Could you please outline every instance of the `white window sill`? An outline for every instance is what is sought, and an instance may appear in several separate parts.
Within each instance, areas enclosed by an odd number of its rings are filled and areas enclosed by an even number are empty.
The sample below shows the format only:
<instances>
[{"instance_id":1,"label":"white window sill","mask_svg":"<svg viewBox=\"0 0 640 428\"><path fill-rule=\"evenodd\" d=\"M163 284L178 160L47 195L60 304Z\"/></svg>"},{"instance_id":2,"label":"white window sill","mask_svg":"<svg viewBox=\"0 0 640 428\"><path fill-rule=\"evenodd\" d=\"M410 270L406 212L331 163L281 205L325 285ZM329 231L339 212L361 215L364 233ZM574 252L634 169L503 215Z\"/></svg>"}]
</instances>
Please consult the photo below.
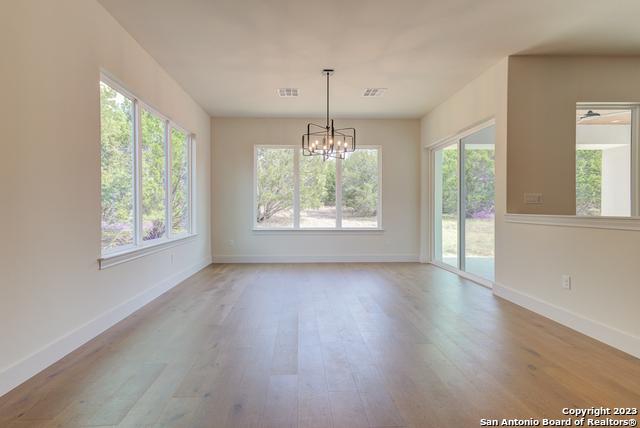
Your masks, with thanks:
<instances>
[{"instance_id":1,"label":"white window sill","mask_svg":"<svg viewBox=\"0 0 640 428\"><path fill-rule=\"evenodd\" d=\"M563 215L514 214L508 214L504 216L506 222L512 223L542 225L552 226L590 228L601 229L619 230L640 231L640 217L598 217Z\"/></svg>"},{"instance_id":2,"label":"white window sill","mask_svg":"<svg viewBox=\"0 0 640 428\"><path fill-rule=\"evenodd\" d=\"M150 243L140 247L136 247L128 248L124 250L106 254L99 258L99 267L101 270L127 262L168 249L188 242L197 236L197 234L191 234L167 240L160 240L157 242Z\"/></svg>"},{"instance_id":3,"label":"white window sill","mask_svg":"<svg viewBox=\"0 0 640 428\"><path fill-rule=\"evenodd\" d=\"M292 228L253 228L252 232L271 234L271 233L300 235L301 234L309 234L314 235L318 234L325 235L330 235L334 234L338 235L347 234L358 234L369 233L378 234L384 232L384 228L305 228L300 228L296 229Z\"/></svg>"}]
</instances>

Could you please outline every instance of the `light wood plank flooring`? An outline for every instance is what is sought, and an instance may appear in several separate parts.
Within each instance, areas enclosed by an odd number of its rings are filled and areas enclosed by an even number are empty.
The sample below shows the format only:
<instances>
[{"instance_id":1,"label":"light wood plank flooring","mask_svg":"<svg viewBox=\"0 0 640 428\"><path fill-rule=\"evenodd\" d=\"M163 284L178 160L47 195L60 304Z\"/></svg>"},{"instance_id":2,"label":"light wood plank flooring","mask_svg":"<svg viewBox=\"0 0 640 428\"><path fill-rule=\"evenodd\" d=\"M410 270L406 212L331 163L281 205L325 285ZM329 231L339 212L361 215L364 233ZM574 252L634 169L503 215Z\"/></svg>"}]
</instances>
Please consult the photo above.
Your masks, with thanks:
<instances>
[{"instance_id":1,"label":"light wood plank flooring","mask_svg":"<svg viewBox=\"0 0 640 428\"><path fill-rule=\"evenodd\" d=\"M218 265L208 267L103 334L0 399L0 427L71 427L82 426L153 427L478 427L480 418L561 417L562 407L640 406L640 361L507 302L494 297L490 291L432 266L416 264L328 264L324 265Z\"/></svg>"}]
</instances>

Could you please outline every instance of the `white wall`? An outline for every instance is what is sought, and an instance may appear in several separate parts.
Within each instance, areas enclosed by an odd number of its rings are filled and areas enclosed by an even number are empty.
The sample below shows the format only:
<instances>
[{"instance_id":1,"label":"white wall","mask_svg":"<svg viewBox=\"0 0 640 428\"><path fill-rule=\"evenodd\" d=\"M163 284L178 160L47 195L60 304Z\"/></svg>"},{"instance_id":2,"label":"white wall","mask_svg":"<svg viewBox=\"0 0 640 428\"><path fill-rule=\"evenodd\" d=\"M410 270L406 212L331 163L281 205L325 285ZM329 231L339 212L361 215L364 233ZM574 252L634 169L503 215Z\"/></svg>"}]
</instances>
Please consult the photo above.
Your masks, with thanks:
<instances>
[{"instance_id":1,"label":"white wall","mask_svg":"<svg viewBox=\"0 0 640 428\"><path fill-rule=\"evenodd\" d=\"M0 116L2 133L0 163L0 212L3 234L0 245L0 394L46 366L182 277L210 261L210 123L208 115L191 99L95 0L22 0L3 3L0 43L5 61L0 62L3 91ZM101 271L97 261L100 254L100 200L99 75L101 66L122 81L131 91L197 135L197 238L180 246Z\"/></svg>"},{"instance_id":2,"label":"white wall","mask_svg":"<svg viewBox=\"0 0 640 428\"><path fill-rule=\"evenodd\" d=\"M419 120L339 120L336 124L356 127L359 145L382 145L382 173L382 220L384 231L330 232L293 231L289 232L253 231L253 148L255 144L297 145L309 119L260 119L214 118L212 120L213 212L212 236L214 261L284 261L341 260L383 260L418 261L419 171L418 143L419 139Z\"/></svg>"},{"instance_id":3,"label":"white wall","mask_svg":"<svg viewBox=\"0 0 640 428\"><path fill-rule=\"evenodd\" d=\"M545 185L543 193L554 195L552 203L573 198L566 206L575 205L575 190L558 199L558 192L566 188L575 188L575 183L556 183L557 189L548 183L547 169L563 169L563 174L550 174L575 181L575 102L628 101L639 98L637 72L640 62L637 58L622 59L542 57L513 57L487 71L422 119L422 143L427 146L493 115L496 119L496 281L494 293L517 303L634 355L640 356L640 312L636 309L640 297L638 255L639 232L513 223L506 220L507 185L516 189L512 205L521 207L521 189L537 190L526 183ZM422 218L423 254L427 258L428 218L428 186L423 186ZM572 291L561 288L561 277L564 273L572 276ZM547 106L554 106L552 112L531 123L532 112L542 112ZM428 164L423 156L423 184L428 176ZM521 126L511 122L514 116ZM514 74L513 62L518 65ZM506 173L509 169L509 184Z\"/></svg>"},{"instance_id":4,"label":"white wall","mask_svg":"<svg viewBox=\"0 0 640 428\"><path fill-rule=\"evenodd\" d=\"M426 147L430 146L490 119L496 120L496 172L496 234L498 238L501 233L502 216L506 211L506 168L506 106L507 60L504 59L468 84L421 119L421 234L421 261L425 262L431 259L429 240L431 209L429 205L430 173ZM496 238L496 260L500 252L499 239Z\"/></svg>"},{"instance_id":5,"label":"white wall","mask_svg":"<svg viewBox=\"0 0 640 428\"><path fill-rule=\"evenodd\" d=\"M516 56L509 59L508 107L509 111L508 132L509 145L508 158L508 212L513 213L575 215L575 153L576 131L575 115L576 103L623 102L635 103L640 99L640 80L637 75L640 70L640 57L572 57ZM523 196L525 192L543 193L543 204L525 204Z\"/></svg>"},{"instance_id":6,"label":"white wall","mask_svg":"<svg viewBox=\"0 0 640 428\"><path fill-rule=\"evenodd\" d=\"M640 357L640 312L637 307L640 296L638 254L640 231L613 230L507 223L503 235L504 256L500 262L499 283L532 303L537 309L564 314L566 323L628 352ZM584 57L511 57L509 64L509 189L510 206L517 212L522 212L521 193L525 189L543 192L548 205L539 207L545 214L562 213L575 207L575 102L632 102L640 100L640 58ZM572 291L561 289L562 274L572 275ZM526 126L533 111L544 126ZM519 167L524 164L545 166L537 168ZM549 177L556 177L556 182L549 182Z\"/></svg>"},{"instance_id":7,"label":"white wall","mask_svg":"<svg viewBox=\"0 0 640 428\"><path fill-rule=\"evenodd\" d=\"M597 125L576 125L576 144L579 149L593 149L602 150L601 216L629 216L631 212L631 148L631 125L613 124L601 124Z\"/></svg>"},{"instance_id":8,"label":"white wall","mask_svg":"<svg viewBox=\"0 0 640 428\"><path fill-rule=\"evenodd\" d=\"M631 200L630 196L631 188L631 172L630 151L629 146L605 148L602 152L601 215L606 216L629 216L631 212Z\"/></svg>"},{"instance_id":9,"label":"white wall","mask_svg":"<svg viewBox=\"0 0 640 428\"><path fill-rule=\"evenodd\" d=\"M610 145L629 145L631 140L631 125L580 125L576 126L576 146L586 146L581 148L588 149L590 145L595 146L600 149Z\"/></svg>"}]
</instances>

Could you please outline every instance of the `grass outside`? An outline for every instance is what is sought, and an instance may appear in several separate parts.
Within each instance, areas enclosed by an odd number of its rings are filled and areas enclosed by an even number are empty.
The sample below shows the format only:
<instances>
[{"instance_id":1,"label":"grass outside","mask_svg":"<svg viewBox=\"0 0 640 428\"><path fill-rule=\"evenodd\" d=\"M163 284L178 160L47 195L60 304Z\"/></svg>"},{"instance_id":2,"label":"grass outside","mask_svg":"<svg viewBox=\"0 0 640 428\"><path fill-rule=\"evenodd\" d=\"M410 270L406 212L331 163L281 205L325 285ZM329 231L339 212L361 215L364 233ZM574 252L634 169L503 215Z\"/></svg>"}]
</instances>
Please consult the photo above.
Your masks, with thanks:
<instances>
[{"instance_id":1,"label":"grass outside","mask_svg":"<svg viewBox=\"0 0 640 428\"><path fill-rule=\"evenodd\" d=\"M300 214L300 223L303 228L336 228L336 207L320 207L322 208L311 210L302 210ZM344 208L343 211L343 227L356 228L372 228L377 227L377 217L359 217L354 215L351 209ZM262 223L258 224L258 228L291 228L293 225L293 214L292 210L286 210L278 213Z\"/></svg>"},{"instance_id":2,"label":"grass outside","mask_svg":"<svg viewBox=\"0 0 640 428\"><path fill-rule=\"evenodd\" d=\"M466 220L466 229L465 233L466 243L466 253L467 257L493 257L495 252L494 247L495 226L494 219L476 219L470 218ZM457 220L453 217L444 217L442 221L443 233L443 257L456 257L457 253Z\"/></svg>"}]
</instances>

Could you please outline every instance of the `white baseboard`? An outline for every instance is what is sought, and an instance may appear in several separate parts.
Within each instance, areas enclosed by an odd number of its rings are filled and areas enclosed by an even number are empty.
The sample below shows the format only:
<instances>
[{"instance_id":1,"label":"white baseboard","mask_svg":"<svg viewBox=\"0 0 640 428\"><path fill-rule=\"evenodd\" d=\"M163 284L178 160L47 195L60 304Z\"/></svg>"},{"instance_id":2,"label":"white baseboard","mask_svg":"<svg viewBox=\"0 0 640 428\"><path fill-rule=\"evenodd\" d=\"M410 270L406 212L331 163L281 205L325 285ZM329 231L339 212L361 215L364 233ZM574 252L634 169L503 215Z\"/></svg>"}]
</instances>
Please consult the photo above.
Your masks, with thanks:
<instances>
[{"instance_id":1,"label":"white baseboard","mask_svg":"<svg viewBox=\"0 0 640 428\"><path fill-rule=\"evenodd\" d=\"M499 284L494 284L493 290L494 294L509 301L555 321L570 328L604 343L638 358L640 358L640 337L631 334L590 319L534 297L527 294Z\"/></svg>"},{"instance_id":2,"label":"white baseboard","mask_svg":"<svg viewBox=\"0 0 640 428\"><path fill-rule=\"evenodd\" d=\"M416 254L373 254L369 255L342 255L338 256L334 255L213 255L213 263L356 263L379 262L419 262L419 256Z\"/></svg>"},{"instance_id":3,"label":"white baseboard","mask_svg":"<svg viewBox=\"0 0 640 428\"><path fill-rule=\"evenodd\" d=\"M167 278L155 285L79 327L25 358L0 372L0 397L73 351L166 292L211 263L211 257L205 257L200 261L185 269Z\"/></svg>"}]
</instances>

